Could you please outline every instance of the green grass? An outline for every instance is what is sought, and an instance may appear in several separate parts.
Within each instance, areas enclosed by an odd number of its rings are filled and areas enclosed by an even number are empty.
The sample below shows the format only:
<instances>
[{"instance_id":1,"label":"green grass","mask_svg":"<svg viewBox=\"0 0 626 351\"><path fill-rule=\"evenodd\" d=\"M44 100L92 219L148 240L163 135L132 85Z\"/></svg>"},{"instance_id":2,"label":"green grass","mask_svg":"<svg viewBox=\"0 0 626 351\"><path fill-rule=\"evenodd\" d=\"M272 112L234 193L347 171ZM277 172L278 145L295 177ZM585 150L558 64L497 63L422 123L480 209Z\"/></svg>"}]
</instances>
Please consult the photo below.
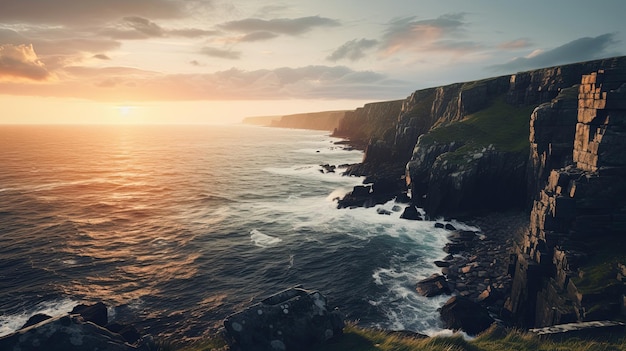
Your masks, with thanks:
<instances>
[{"instance_id":1,"label":"green grass","mask_svg":"<svg viewBox=\"0 0 626 351\"><path fill-rule=\"evenodd\" d=\"M529 351L551 351L555 350L570 351L574 350L587 351L626 351L626 336L611 340L607 339L599 340L573 338L561 341L543 340L532 334L513 329L505 329L493 327L474 339L467 340L458 335L447 337L437 337L420 339L390 334L384 331L356 327L353 323L346 326L342 337L314 347L310 351L448 351L497 351L506 350ZM183 348L162 350L189 351L221 351L226 350L223 343L213 344L215 340L202 344L194 345Z\"/></svg>"},{"instance_id":2,"label":"green grass","mask_svg":"<svg viewBox=\"0 0 626 351\"><path fill-rule=\"evenodd\" d=\"M534 106L525 106L519 107L507 104L504 100L504 96L499 96L487 108L465 117L462 121L434 129L423 137L427 143L432 142L449 143L455 141L465 144L454 153L460 155L472 151L492 145L497 150L508 152L527 152L529 145L529 122Z\"/></svg>"}]
</instances>

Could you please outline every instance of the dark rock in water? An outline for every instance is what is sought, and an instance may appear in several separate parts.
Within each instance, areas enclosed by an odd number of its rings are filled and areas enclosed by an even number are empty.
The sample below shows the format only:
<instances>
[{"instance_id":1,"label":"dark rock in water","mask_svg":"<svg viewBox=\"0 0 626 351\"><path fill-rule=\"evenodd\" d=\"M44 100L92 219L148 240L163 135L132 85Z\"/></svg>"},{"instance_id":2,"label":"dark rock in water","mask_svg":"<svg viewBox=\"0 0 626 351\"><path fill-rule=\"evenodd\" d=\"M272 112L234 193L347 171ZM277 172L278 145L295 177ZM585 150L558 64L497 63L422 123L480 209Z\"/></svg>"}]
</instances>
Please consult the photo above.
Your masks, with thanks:
<instances>
[{"instance_id":1,"label":"dark rock in water","mask_svg":"<svg viewBox=\"0 0 626 351\"><path fill-rule=\"evenodd\" d=\"M453 231L458 229L455 228L457 227L455 227L451 224L450 223L446 223L444 227L445 229Z\"/></svg>"},{"instance_id":2,"label":"dark rock in water","mask_svg":"<svg viewBox=\"0 0 626 351\"><path fill-rule=\"evenodd\" d=\"M275 350L300 350L314 344L324 342L343 333L344 324L342 315L336 310L328 311L325 297L317 291L310 291L297 287L283 291L270 297L242 311L227 317L224 321L226 332L233 349L243 351L252 350L256 351Z\"/></svg>"},{"instance_id":3,"label":"dark rock in water","mask_svg":"<svg viewBox=\"0 0 626 351\"><path fill-rule=\"evenodd\" d=\"M370 195L371 186L356 186L353 188L352 195L352 196L357 197L365 197Z\"/></svg>"},{"instance_id":4,"label":"dark rock in water","mask_svg":"<svg viewBox=\"0 0 626 351\"><path fill-rule=\"evenodd\" d=\"M434 274L427 278L417 283L416 288L417 292L421 295L426 297L430 297L437 296L443 294L450 294L451 292L448 286L448 283L445 277L439 274Z\"/></svg>"},{"instance_id":5,"label":"dark rock in water","mask_svg":"<svg viewBox=\"0 0 626 351\"><path fill-rule=\"evenodd\" d=\"M353 188L352 192L348 193L343 198L338 201L337 208L356 207L371 207L374 205L371 193L371 186L366 186L358 185Z\"/></svg>"},{"instance_id":6,"label":"dark rock in water","mask_svg":"<svg viewBox=\"0 0 626 351\"><path fill-rule=\"evenodd\" d=\"M391 215L391 211L389 211L383 208L378 208L377 211L378 214L385 215Z\"/></svg>"},{"instance_id":7,"label":"dark rock in water","mask_svg":"<svg viewBox=\"0 0 626 351\"><path fill-rule=\"evenodd\" d=\"M39 313L30 317L27 321L20 329L23 329L49 319L53 317L50 316L45 314Z\"/></svg>"},{"instance_id":8,"label":"dark rock in water","mask_svg":"<svg viewBox=\"0 0 626 351\"><path fill-rule=\"evenodd\" d=\"M435 228L442 228L442 229L444 228L444 224L439 222L436 222L434 225Z\"/></svg>"},{"instance_id":9,"label":"dark rock in water","mask_svg":"<svg viewBox=\"0 0 626 351\"><path fill-rule=\"evenodd\" d=\"M108 314L106 305L101 302L91 305L86 305L80 304L74 307L70 314L79 314L85 320L96 324L102 327L106 326L108 322Z\"/></svg>"},{"instance_id":10,"label":"dark rock in water","mask_svg":"<svg viewBox=\"0 0 626 351\"><path fill-rule=\"evenodd\" d=\"M148 346L135 347L127 344L121 336L86 320L77 315L67 315L49 319L45 322L26 328L0 338L0 350L12 351L25 350L68 351L100 350L113 351L127 351L148 350Z\"/></svg>"},{"instance_id":11,"label":"dark rock in water","mask_svg":"<svg viewBox=\"0 0 626 351\"><path fill-rule=\"evenodd\" d=\"M392 208L392 211L397 212L403 211L402 210L402 208L400 206L396 205L395 204Z\"/></svg>"},{"instance_id":12,"label":"dark rock in water","mask_svg":"<svg viewBox=\"0 0 626 351\"><path fill-rule=\"evenodd\" d=\"M452 296L444 305L440 311L441 318L444 323L445 328L456 330L462 330L471 335L477 335L490 327L494 320L485 308L474 302L466 298L458 296Z\"/></svg>"},{"instance_id":13,"label":"dark rock in water","mask_svg":"<svg viewBox=\"0 0 626 351\"><path fill-rule=\"evenodd\" d=\"M400 217L401 218L411 220L422 220L422 219L416 207L411 205L412 206L407 206L404 210L404 211Z\"/></svg>"},{"instance_id":14,"label":"dark rock in water","mask_svg":"<svg viewBox=\"0 0 626 351\"><path fill-rule=\"evenodd\" d=\"M437 260L439 261L434 261L434 263L437 267L441 268L448 267L452 264L451 263L447 261L441 261Z\"/></svg>"},{"instance_id":15,"label":"dark rock in water","mask_svg":"<svg viewBox=\"0 0 626 351\"><path fill-rule=\"evenodd\" d=\"M337 167L335 165L325 164L321 164L323 165L319 165L323 168L319 170L321 171L319 172L326 173L335 173L335 171Z\"/></svg>"}]
</instances>

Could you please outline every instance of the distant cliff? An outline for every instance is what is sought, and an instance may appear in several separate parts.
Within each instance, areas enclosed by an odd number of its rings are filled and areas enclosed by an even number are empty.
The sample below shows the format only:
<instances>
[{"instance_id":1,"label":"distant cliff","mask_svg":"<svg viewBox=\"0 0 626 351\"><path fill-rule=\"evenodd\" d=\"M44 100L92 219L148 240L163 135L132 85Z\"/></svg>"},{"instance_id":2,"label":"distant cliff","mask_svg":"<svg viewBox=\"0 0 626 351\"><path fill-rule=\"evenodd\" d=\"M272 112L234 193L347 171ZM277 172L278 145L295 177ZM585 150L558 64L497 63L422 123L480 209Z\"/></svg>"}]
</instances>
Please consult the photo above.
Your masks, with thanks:
<instances>
[{"instance_id":1,"label":"distant cliff","mask_svg":"<svg viewBox=\"0 0 626 351\"><path fill-rule=\"evenodd\" d=\"M261 116L247 117L242 120L243 125L244 124L262 126L269 126L271 125L273 121L279 120L283 117L279 115L277 116Z\"/></svg>"},{"instance_id":2,"label":"distant cliff","mask_svg":"<svg viewBox=\"0 0 626 351\"><path fill-rule=\"evenodd\" d=\"M306 113L278 116L248 117L243 120L243 124L249 124L285 128L320 130L333 131L339 126L340 122L344 117L346 111L341 110L339 111L329 111Z\"/></svg>"}]
</instances>

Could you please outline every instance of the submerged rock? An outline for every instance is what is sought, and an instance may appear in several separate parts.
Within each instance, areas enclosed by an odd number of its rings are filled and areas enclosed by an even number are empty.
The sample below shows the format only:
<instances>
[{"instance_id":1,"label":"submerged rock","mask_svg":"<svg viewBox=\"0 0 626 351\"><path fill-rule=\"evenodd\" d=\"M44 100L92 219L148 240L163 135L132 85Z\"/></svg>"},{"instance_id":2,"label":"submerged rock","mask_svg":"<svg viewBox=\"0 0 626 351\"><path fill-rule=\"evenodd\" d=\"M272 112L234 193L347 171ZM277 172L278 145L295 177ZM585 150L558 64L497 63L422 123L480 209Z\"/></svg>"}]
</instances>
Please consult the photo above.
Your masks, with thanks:
<instances>
[{"instance_id":1,"label":"submerged rock","mask_svg":"<svg viewBox=\"0 0 626 351\"><path fill-rule=\"evenodd\" d=\"M259 351L270 350L302 350L312 345L324 342L343 333L344 322L342 316L338 310L328 310L326 299L320 292L306 290L299 287L295 287L281 292L226 318L224 324L232 349L244 351L249 350Z\"/></svg>"}]
</instances>

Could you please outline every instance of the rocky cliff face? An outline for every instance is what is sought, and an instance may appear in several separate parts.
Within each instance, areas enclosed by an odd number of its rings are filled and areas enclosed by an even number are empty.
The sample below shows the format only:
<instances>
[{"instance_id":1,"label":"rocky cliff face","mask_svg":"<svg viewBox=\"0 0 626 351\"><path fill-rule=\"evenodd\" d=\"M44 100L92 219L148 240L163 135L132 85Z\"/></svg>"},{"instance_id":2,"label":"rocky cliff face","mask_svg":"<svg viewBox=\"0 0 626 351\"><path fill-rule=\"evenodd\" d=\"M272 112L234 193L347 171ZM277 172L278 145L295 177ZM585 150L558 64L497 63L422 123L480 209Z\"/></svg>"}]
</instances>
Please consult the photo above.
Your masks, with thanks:
<instances>
[{"instance_id":1,"label":"rocky cliff face","mask_svg":"<svg viewBox=\"0 0 626 351\"><path fill-rule=\"evenodd\" d=\"M571 164L566 167L549 171L547 182L534 202L530 217L530 228L520 243L514 256L514 277L511 295L505 306L517 323L526 327L551 325L570 322L617 318L624 313L626 289L623 282L626 275L626 256L620 248L625 243L626 223L626 117L626 69L609 69L583 76L577 98L577 117L571 151ZM549 168L568 160L563 154L555 156L548 136L559 123L554 123L554 118L560 115L565 132L554 137L554 143L565 149L566 135L573 134L569 114L573 107L568 97L538 108L533 115L531 158L535 157L536 174L545 174Z\"/></svg>"},{"instance_id":2,"label":"rocky cliff face","mask_svg":"<svg viewBox=\"0 0 626 351\"><path fill-rule=\"evenodd\" d=\"M432 216L482 213L497 208L503 210L514 207L522 208L530 203L539 189L543 187L551 169L566 165L571 158L570 153L577 108L575 94L572 87L580 83L581 76L603 68L626 66L626 56L537 70L476 81L419 90L404 100L370 104L345 115L334 135L363 142L367 145L363 163L349 169L349 174L369 175L369 181L385 179L397 182L404 177L409 187L414 204L421 206ZM531 122L538 125L531 139L528 126ZM402 192L400 184L395 191ZM512 194L504 198L503 193Z\"/></svg>"},{"instance_id":3,"label":"rocky cliff face","mask_svg":"<svg viewBox=\"0 0 626 351\"><path fill-rule=\"evenodd\" d=\"M383 140L386 133L391 130L395 129L397 119L402 106L403 100L397 100L393 101L387 101L367 104L353 111L347 111L337 127L333 133L334 136L347 138L354 142L361 143L367 143L371 140Z\"/></svg>"}]
</instances>

